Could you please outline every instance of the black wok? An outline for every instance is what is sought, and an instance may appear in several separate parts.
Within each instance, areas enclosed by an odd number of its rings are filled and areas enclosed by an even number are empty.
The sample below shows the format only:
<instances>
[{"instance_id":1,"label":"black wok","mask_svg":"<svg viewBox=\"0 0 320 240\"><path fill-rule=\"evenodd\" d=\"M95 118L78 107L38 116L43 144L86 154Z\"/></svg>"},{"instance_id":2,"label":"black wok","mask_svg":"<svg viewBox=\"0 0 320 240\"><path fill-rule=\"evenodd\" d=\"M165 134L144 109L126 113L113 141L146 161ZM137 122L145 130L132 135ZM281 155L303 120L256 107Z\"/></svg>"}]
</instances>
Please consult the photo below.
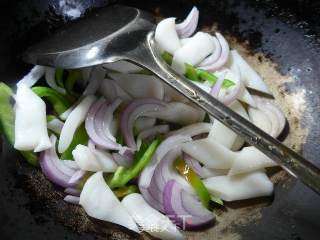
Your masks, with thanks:
<instances>
[{"instance_id":1,"label":"black wok","mask_svg":"<svg viewBox=\"0 0 320 240\"><path fill-rule=\"evenodd\" d=\"M289 146L298 151L319 166L320 160L319 134L320 130L320 82L318 78L320 74L319 64L320 60L320 19L318 15L320 10L320 2L308 0L276 1L231 0L155 1L129 0L116 2L151 11L156 17L176 16L182 19L194 4L200 9L200 27L210 31L213 26L226 35L234 47L238 48L265 77L277 100L287 114L289 125L283 138ZM39 239L137 239L142 237L133 234L118 226L110 224L93 224L79 208L63 203L62 193L45 180L39 171L27 165L19 154L12 149L2 136L0 142L0 235L2 240ZM274 198L258 199L228 204L227 208L217 209L218 219L217 225L207 231L188 235L192 239L279 239L306 240L319 239L318 232L320 228L320 197L289 176L282 172L271 173L276 184ZM47 1L25 0L13 1L3 0L0 4L0 72L1 80L12 85L31 68L22 62L21 55L25 48L68 21L67 17L61 17L55 10L56 5L50 5ZM108 1L90 0L85 5L93 3L95 7L104 5Z\"/></svg>"}]
</instances>

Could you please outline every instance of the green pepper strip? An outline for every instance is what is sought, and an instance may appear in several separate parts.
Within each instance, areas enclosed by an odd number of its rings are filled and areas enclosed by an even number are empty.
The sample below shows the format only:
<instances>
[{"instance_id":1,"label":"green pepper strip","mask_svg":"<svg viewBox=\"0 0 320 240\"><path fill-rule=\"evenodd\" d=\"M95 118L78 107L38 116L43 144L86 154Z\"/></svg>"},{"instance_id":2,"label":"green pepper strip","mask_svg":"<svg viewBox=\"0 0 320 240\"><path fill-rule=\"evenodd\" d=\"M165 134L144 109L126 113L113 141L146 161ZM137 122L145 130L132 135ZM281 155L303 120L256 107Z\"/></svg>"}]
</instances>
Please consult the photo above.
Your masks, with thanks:
<instances>
[{"instance_id":1,"label":"green pepper strip","mask_svg":"<svg viewBox=\"0 0 320 240\"><path fill-rule=\"evenodd\" d=\"M191 65L186 63L185 65L186 69L185 77L193 81L207 81L211 83L213 85L216 83L217 79L217 77L213 74L205 70L197 68ZM161 56L168 65L171 65L172 63L173 55L167 52L165 52L161 54ZM228 88L236 84L232 81L228 79L224 79L222 86L224 88Z\"/></svg>"},{"instance_id":2,"label":"green pepper strip","mask_svg":"<svg viewBox=\"0 0 320 240\"><path fill-rule=\"evenodd\" d=\"M122 166L118 167L116 171L107 181L108 185L112 189L119 187L124 187L127 183L138 175L150 161L155 151L160 143L160 139L155 139L147 148L145 147L141 147L139 151L136 153L134 161L135 162L133 166L128 168L126 168Z\"/></svg>"},{"instance_id":3,"label":"green pepper strip","mask_svg":"<svg viewBox=\"0 0 320 240\"><path fill-rule=\"evenodd\" d=\"M224 206L223 200L218 197L214 196L211 195L211 201L212 201L222 206Z\"/></svg>"},{"instance_id":4,"label":"green pepper strip","mask_svg":"<svg viewBox=\"0 0 320 240\"><path fill-rule=\"evenodd\" d=\"M56 119L58 118L54 115L47 115L47 122L49 122L55 119Z\"/></svg>"},{"instance_id":5,"label":"green pepper strip","mask_svg":"<svg viewBox=\"0 0 320 240\"><path fill-rule=\"evenodd\" d=\"M66 81L66 89L68 93L74 96L78 97L80 95L73 91L75 83L82 78L81 71L77 69L78 70L70 70L70 72L68 74Z\"/></svg>"},{"instance_id":6,"label":"green pepper strip","mask_svg":"<svg viewBox=\"0 0 320 240\"><path fill-rule=\"evenodd\" d=\"M32 91L40 97L42 98L46 98L52 105L54 110L60 115L66 111L71 105L70 101L63 95L51 88L47 87L34 87L33 86Z\"/></svg>"},{"instance_id":7,"label":"green pepper strip","mask_svg":"<svg viewBox=\"0 0 320 240\"><path fill-rule=\"evenodd\" d=\"M121 145L125 144L124 143L124 138L122 134L120 133L119 133L116 138L116 142Z\"/></svg>"},{"instance_id":8,"label":"green pepper strip","mask_svg":"<svg viewBox=\"0 0 320 240\"><path fill-rule=\"evenodd\" d=\"M210 197L210 195L207 189L201 180L193 170L181 159L177 159L175 162L175 167L178 171L190 184L193 188L197 194L204 207L207 208L209 207Z\"/></svg>"},{"instance_id":9,"label":"green pepper strip","mask_svg":"<svg viewBox=\"0 0 320 240\"><path fill-rule=\"evenodd\" d=\"M173 55L165 51L165 52L162 53L161 56L165 62L169 65L173 64L172 63L173 57Z\"/></svg>"},{"instance_id":10,"label":"green pepper strip","mask_svg":"<svg viewBox=\"0 0 320 240\"><path fill-rule=\"evenodd\" d=\"M15 140L13 139L15 138L14 133L14 112L10 102L11 97L13 94L11 89L7 85L2 82L0 82L0 129L6 137L10 143L10 144L14 145ZM31 165L38 165L38 159L37 155L30 151L21 151L21 153L25 158Z\"/></svg>"},{"instance_id":11,"label":"green pepper strip","mask_svg":"<svg viewBox=\"0 0 320 240\"><path fill-rule=\"evenodd\" d=\"M121 199L126 196L133 193L137 193L139 192L138 187L134 185L130 185L130 186L117 189L113 191L116 196L120 199Z\"/></svg>"},{"instance_id":12,"label":"green pepper strip","mask_svg":"<svg viewBox=\"0 0 320 240\"><path fill-rule=\"evenodd\" d=\"M88 137L84 124L82 124L76 131L73 137L73 139L71 143L65 152L62 153L61 158L61 159L66 160L73 160L73 157L72 152L78 144L87 145L88 143L89 137Z\"/></svg>"},{"instance_id":13,"label":"green pepper strip","mask_svg":"<svg viewBox=\"0 0 320 240\"><path fill-rule=\"evenodd\" d=\"M58 86L64 88L63 78L64 70L60 68L57 68L55 72L55 79Z\"/></svg>"}]
</instances>

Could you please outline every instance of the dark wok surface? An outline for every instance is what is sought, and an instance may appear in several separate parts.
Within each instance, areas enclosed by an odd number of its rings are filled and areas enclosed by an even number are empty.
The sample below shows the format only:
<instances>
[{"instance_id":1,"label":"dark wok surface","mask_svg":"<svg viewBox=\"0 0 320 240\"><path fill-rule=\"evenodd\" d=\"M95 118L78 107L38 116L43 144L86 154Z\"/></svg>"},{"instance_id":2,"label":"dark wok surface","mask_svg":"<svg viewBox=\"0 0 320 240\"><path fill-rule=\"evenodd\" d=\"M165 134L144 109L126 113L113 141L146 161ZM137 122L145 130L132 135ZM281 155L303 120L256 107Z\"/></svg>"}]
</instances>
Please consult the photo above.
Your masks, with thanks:
<instances>
[{"instance_id":1,"label":"dark wok surface","mask_svg":"<svg viewBox=\"0 0 320 240\"><path fill-rule=\"evenodd\" d=\"M277 63L280 73L292 75L295 81L287 85L287 91L295 92L305 89L306 93L306 101L305 118L301 121L309 131L307 141L303 148L302 154L320 166L320 150L318 137L320 132L320 83L319 79L320 71L319 67L320 57L320 21L319 17L320 5L317 1L300 0L288 1L267 1L238 1L234 0L214 1L118 1L137 7L158 13L164 16L174 16L183 17L194 3L200 8L201 16L200 26L210 25L214 22L218 22L219 28L236 36L242 41L247 40L253 52L261 52ZM1 239L35 239L95 239L94 235L74 233L70 228L64 227L61 221L54 218L54 209L52 205L34 198L26 181L26 172L30 172L30 168L24 164L22 158L17 154L3 141L0 146L0 233ZM275 198L272 205L262 210L262 218L253 224L235 228L240 233L243 239L319 239L318 232L320 228L320 197L307 189L295 180L291 180L286 188L276 187ZM30 66L21 62L20 55L26 47L62 23L58 17L47 11L49 5L44 1L26 0L14 1L0 2L0 72L1 80L12 84L24 74ZM107 239L122 239L117 230L107 234ZM59 202L55 205L64 209L66 205Z\"/></svg>"}]
</instances>

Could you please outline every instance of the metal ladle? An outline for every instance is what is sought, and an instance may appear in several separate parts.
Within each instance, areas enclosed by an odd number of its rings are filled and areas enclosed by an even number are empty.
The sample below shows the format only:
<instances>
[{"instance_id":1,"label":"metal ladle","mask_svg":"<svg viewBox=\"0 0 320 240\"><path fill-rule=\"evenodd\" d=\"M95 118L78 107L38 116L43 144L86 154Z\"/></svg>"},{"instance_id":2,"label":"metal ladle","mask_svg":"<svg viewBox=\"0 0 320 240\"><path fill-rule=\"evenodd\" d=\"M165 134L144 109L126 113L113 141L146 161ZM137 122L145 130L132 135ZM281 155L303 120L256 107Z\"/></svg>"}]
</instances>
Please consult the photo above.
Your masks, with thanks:
<instances>
[{"instance_id":1,"label":"metal ladle","mask_svg":"<svg viewBox=\"0 0 320 240\"><path fill-rule=\"evenodd\" d=\"M79 68L91 66L123 60L133 62L151 71L163 81L178 91L204 110L245 139L250 144L256 147L280 165L288 172L295 177L300 179L303 183L318 193L320 193L320 169L307 160L255 126L250 122L234 112L229 108L195 85L189 80L173 71L159 56L153 37L155 26L153 17L149 14L138 9L119 5L115 5L101 9L82 19L73 22L56 32L53 36L28 49L24 57L26 61L33 64L57 67L67 69Z\"/></svg>"}]
</instances>

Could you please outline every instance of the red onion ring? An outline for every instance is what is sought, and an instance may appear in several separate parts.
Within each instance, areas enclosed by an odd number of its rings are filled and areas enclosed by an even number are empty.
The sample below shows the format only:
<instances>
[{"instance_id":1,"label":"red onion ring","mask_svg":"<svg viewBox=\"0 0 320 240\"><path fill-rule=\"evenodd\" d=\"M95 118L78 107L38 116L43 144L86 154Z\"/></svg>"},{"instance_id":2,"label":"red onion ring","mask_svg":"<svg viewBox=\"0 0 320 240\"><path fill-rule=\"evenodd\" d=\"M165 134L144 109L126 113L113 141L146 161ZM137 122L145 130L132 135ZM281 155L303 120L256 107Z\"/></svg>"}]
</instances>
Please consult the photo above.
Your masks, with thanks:
<instances>
[{"instance_id":1,"label":"red onion ring","mask_svg":"<svg viewBox=\"0 0 320 240\"><path fill-rule=\"evenodd\" d=\"M180 135L173 135L164 140L158 147L154 155L154 157L152 161L152 163L156 163L160 162L163 157L171 150L177 147L183 143L189 142L193 140L192 139L190 136Z\"/></svg>"},{"instance_id":2,"label":"red onion ring","mask_svg":"<svg viewBox=\"0 0 320 240\"><path fill-rule=\"evenodd\" d=\"M193 34L196 29L198 24L199 14L199 10L195 7L194 6L184 21L179 24L176 24L176 30L180 38L185 38L189 37Z\"/></svg>"},{"instance_id":3,"label":"red onion ring","mask_svg":"<svg viewBox=\"0 0 320 240\"><path fill-rule=\"evenodd\" d=\"M137 149L139 150L142 143L142 140L147 139L151 137L153 137L157 135L157 134L161 134L169 132L169 125L159 125L157 126L151 127L140 132L137 138Z\"/></svg>"},{"instance_id":4,"label":"red onion ring","mask_svg":"<svg viewBox=\"0 0 320 240\"><path fill-rule=\"evenodd\" d=\"M80 192L81 193L78 189L74 188L66 188L64 191L65 193L73 196L80 196Z\"/></svg>"},{"instance_id":5,"label":"red onion ring","mask_svg":"<svg viewBox=\"0 0 320 240\"><path fill-rule=\"evenodd\" d=\"M64 162L59 159L56 152L56 140L57 140L56 136L52 135L50 139L52 143L52 147L40 153L40 166L43 173L50 181L57 185L61 186L65 188L69 187L73 187L76 183L69 183L69 181L71 177L76 171L73 169L64 164Z\"/></svg>"},{"instance_id":6,"label":"red onion ring","mask_svg":"<svg viewBox=\"0 0 320 240\"><path fill-rule=\"evenodd\" d=\"M173 136L169 137L162 142L158 147L149 165L143 169L140 175L138 184L141 192L146 201L152 206L158 210L163 212L163 207L162 203L158 200L157 196L162 192L157 185L153 179L154 173L156 169L159 164L158 164L170 150L177 147L181 144L192 140L192 138L188 136L178 135Z\"/></svg>"},{"instance_id":7,"label":"red onion ring","mask_svg":"<svg viewBox=\"0 0 320 240\"><path fill-rule=\"evenodd\" d=\"M107 101L103 99L98 100L95 104L93 104L88 113L87 118L85 124L86 130L90 138L94 144L103 149L119 150L123 147L111 139L115 137L111 135L110 128L107 132L106 129L110 127L110 123L109 115L106 121L105 119L106 113L108 113L113 116L113 111L118 107L121 102L117 99L109 105Z\"/></svg>"},{"instance_id":8,"label":"red onion ring","mask_svg":"<svg viewBox=\"0 0 320 240\"><path fill-rule=\"evenodd\" d=\"M127 156L122 155L118 153L113 153L112 155L113 159L119 166L123 166L128 167L132 164L132 157L131 159L126 157Z\"/></svg>"},{"instance_id":9,"label":"red onion ring","mask_svg":"<svg viewBox=\"0 0 320 240\"><path fill-rule=\"evenodd\" d=\"M216 36L221 46L221 53L219 57L216 61L213 62L209 62L209 60L206 61L206 60L207 59L203 60L207 62L207 65L200 63L201 67L201 69L207 70L212 72L217 70L224 66L226 63L228 59L230 50L229 47L228 43L224 37L219 33L216 33Z\"/></svg>"},{"instance_id":10,"label":"red onion ring","mask_svg":"<svg viewBox=\"0 0 320 240\"><path fill-rule=\"evenodd\" d=\"M221 90L222 86L226 73L221 74L218 78L218 79L215 84L212 88L210 92L210 93L213 97L218 98L220 90Z\"/></svg>"},{"instance_id":11,"label":"red onion ring","mask_svg":"<svg viewBox=\"0 0 320 240\"><path fill-rule=\"evenodd\" d=\"M206 168L200 165L200 163L194 159L189 155L185 153L184 153L183 157L186 162L187 165L201 178L207 178L212 176L212 173Z\"/></svg>"},{"instance_id":12,"label":"red onion ring","mask_svg":"<svg viewBox=\"0 0 320 240\"><path fill-rule=\"evenodd\" d=\"M221 54L222 49L220 43L216 37L212 36L212 39L213 43L215 46L214 52L206 58L198 65L200 68L203 67L210 65L216 62L219 58Z\"/></svg>"},{"instance_id":13,"label":"red onion ring","mask_svg":"<svg viewBox=\"0 0 320 240\"><path fill-rule=\"evenodd\" d=\"M64 201L72 204L79 205L80 199L81 198L77 196L67 195L66 197L65 195Z\"/></svg>"},{"instance_id":14,"label":"red onion ring","mask_svg":"<svg viewBox=\"0 0 320 240\"><path fill-rule=\"evenodd\" d=\"M78 183L85 174L86 172L87 171L79 170L75 172L69 180L68 183L72 185L74 185L78 184Z\"/></svg>"},{"instance_id":15,"label":"red onion ring","mask_svg":"<svg viewBox=\"0 0 320 240\"><path fill-rule=\"evenodd\" d=\"M156 99L146 98L142 98L144 99L140 99L132 101L125 109L121 114L120 129L124 137L124 139L128 147L134 150L138 149L137 148L134 137L133 132L133 128L134 122L138 117L143 116L146 112L164 110L166 106L166 103L160 100Z\"/></svg>"},{"instance_id":16,"label":"red onion ring","mask_svg":"<svg viewBox=\"0 0 320 240\"><path fill-rule=\"evenodd\" d=\"M70 168L75 170L79 170L79 167L75 161L71 160L61 160L66 166Z\"/></svg>"},{"instance_id":17,"label":"red onion ring","mask_svg":"<svg viewBox=\"0 0 320 240\"><path fill-rule=\"evenodd\" d=\"M240 95L242 88L242 83L240 79L240 76L235 82L236 85L234 86L232 86L232 92L231 92L223 97L222 102L226 105L228 106L229 105L236 100L239 95Z\"/></svg>"},{"instance_id":18,"label":"red onion ring","mask_svg":"<svg viewBox=\"0 0 320 240\"><path fill-rule=\"evenodd\" d=\"M165 212L172 221L184 230L200 230L206 228L210 226L214 223L214 218L213 213L208 210L202 206L201 202L195 196L185 192L183 188L174 180L171 180L166 183L163 194L164 206Z\"/></svg>"},{"instance_id":19,"label":"red onion ring","mask_svg":"<svg viewBox=\"0 0 320 240\"><path fill-rule=\"evenodd\" d=\"M173 163L181 154L181 152L180 148L176 147L176 148L170 151L165 155L161 161L156 167L150 183L150 185L148 189L153 198L157 200L157 202L162 205L162 208L157 210L163 211L163 193L165 185L169 180L173 179L178 182L184 187L186 191L191 192L195 192L193 190L185 179L181 176L174 170Z\"/></svg>"}]
</instances>

